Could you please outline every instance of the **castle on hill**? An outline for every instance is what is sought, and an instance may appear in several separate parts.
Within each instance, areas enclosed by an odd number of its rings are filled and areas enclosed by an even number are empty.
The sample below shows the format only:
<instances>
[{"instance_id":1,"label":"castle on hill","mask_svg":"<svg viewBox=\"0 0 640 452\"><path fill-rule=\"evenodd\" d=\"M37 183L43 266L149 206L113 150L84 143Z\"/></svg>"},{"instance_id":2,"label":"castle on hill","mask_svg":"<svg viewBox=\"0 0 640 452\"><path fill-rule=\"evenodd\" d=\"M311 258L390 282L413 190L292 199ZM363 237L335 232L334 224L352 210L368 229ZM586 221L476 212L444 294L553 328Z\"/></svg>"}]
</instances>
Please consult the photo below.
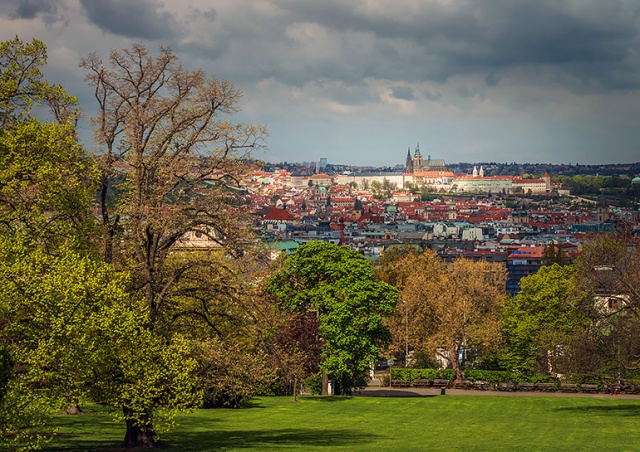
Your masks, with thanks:
<instances>
[{"instance_id":1,"label":"castle on hill","mask_svg":"<svg viewBox=\"0 0 640 452\"><path fill-rule=\"evenodd\" d=\"M447 171L447 167L443 159L438 159L432 160L430 154L427 155L427 160L424 160L420 150L419 143L418 143L415 150L413 158L409 147L406 162L405 174L412 174L424 172L441 171Z\"/></svg>"}]
</instances>

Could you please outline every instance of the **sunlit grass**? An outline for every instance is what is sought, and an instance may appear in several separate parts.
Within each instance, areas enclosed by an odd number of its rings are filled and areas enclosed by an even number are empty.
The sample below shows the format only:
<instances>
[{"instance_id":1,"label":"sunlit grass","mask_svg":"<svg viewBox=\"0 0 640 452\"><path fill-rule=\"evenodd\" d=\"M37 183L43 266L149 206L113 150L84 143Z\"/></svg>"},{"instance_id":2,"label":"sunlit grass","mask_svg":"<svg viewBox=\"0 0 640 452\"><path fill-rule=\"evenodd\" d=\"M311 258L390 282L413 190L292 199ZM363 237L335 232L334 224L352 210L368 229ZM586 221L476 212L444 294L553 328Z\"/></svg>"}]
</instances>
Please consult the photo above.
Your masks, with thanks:
<instances>
[{"instance_id":1,"label":"sunlit grass","mask_svg":"<svg viewBox=\"0 0 640 452\"><path fill-rule=\"evenodd\" d=\"M612 397L590 398L461 396L448 395L428 397L301 397L297 403L286 397L267 397L255 399L250 408L236 410L201 410L179 418L180 426L161 438L171 449L183 451L259 451L272 450L337 451L478 450L494 451L579 450L638 450L640 442L640 401L620 399ZM60 435L49 446L49 450L107 450L118 447L124 433L124 426L112 423L108 415L99 412L95 414L59 417Z\"/></svg>"}]
</instances>

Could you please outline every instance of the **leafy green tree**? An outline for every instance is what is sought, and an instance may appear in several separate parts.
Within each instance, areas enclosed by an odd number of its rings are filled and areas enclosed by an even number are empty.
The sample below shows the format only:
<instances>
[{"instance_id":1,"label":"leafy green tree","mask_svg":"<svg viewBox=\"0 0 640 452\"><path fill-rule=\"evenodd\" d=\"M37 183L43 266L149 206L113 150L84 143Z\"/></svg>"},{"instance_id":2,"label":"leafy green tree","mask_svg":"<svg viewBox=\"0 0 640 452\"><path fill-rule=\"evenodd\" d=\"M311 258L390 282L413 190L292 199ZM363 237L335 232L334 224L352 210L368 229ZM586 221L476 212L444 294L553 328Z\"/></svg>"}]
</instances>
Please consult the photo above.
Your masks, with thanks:
<instances>
[{"instance_id":1,"label":"leafy green tree","mask_svg":"<svg viewBox=\"0 0 640 452\"><path fill-rule=\"evenodd\" d=\"M2 438L27 447L37 447L44 439L41 432L51 411L62 409L89 393L100 401L119 408L117 417L127 423L127 444L153 444L162 428L163 413L173 415L177 409L198 404L200 392L195 388L194 362L189 356L189 345L178 335L168 338L146 328L150 319L143 300L136 291L123 292L133 286L132 279L115 272L111 265L90 259L93 217L89 209L98 173L92 160L88 158L76 141L75 122L77 115L74 99L57 86L50 86L43 78L39 67L46 62L46 47L38 40L26 45L16 38L0 45L0 111L2 126L0 134L0 341L10 364L0 408ZM55 121L42 122L32 116L31 108L41 104L49 108ZM152 419L148 416L152 408L165 408Z\"/></svg>"},{"instance_id":2,"label":"leafy green tree","mask_svg":"<svg viewBox=\"0 0 640 452\"><path fill-rule=\"evenodd\" d=\"M521 290L515 297L508 299L503 310L502 333L504 340L504 347L499 359L500 364L506 369L533 372L558 372L563 370L558 368L562 360L562 356L566 356L574 336L584 330L589 324L587 316L580 308L574 296L575 287L573 278L575 270L572 266L562 266L555 264L541 267L538 272L522 279L520 283Z\"/></svg>"},{"instance_id":3,"label":"leafy green tree","mask_svg":"<svg viewBox=\"0 0 640 452\"><path fill-rule=\"evenodd\" d=\"M24 43L17 38L0 44L0 234L8 235L21 234L40 239L42 244L51 247L64 238L82 236L86 239L90 233L93 221L88 209L97 175L94 163L76 141L75 123L77 116L76 99L65 92L60 86L50 85L43 78L40 67L46 63L46 48L43 43L35 39L30 43ZM46 106L54 121L44 122L32 116L32 108L40 105Z\"/></svg>"},{"instance_id":4,"label":"leafy green tree","mask_svg":"<svg viewBox=\"0 0 640 452\"><path fill-rule=\"evenodd\" d=\"M560 265L565 265L569 263L569 258L561 244L557 245L553 243L551 243L545 246L543 253L542 260L543 265L552 265L556 263Z\"/></svg>"},{"instance_id":5,"label":"leafy green tree","mask_svg":"<svg viewBox=\"0 0 640 452\"><path fill-rule=\"evenodd\" d=\"M266 284L267 291L276 295L283 308L290 311L310 312L315 314L319 322L318 333L323 342L320 367L324 374L323 394L327 393L327 377L334 378L342 393L349 393L353 387L363 384L365 375L372 361L378 358L380 351L392 338L383 321L392 314L397 302L398 291L387 283L375 281L373 268L364 256L352 250L325 242L309 242L298 248L295 254L284 261L281 268L269 278Z\"/></svg>"},{"instance_id":6,"label":"leafy green tree","mask_svg":"<svg viewBox=\"0 0 640 452\"><path fill-rule=\"evenodd\" d=\"M140 310L142 302L131 298L124 289L128 284L126 275L116 273L110 265L82 255L66 246L61 247L54 256L30 245L28 241L1 239L0 244L0 307L1 341L8 349L12 368L7 390L0 406L3 438L36 443L43 441L40 432L47 415L65 408L71 400L90 395L96 400L113 406L115 417L132 425L132 432L150 427L142 417L148 406L163 406L165 419L170 423L176 411L199 403L199 394L195 387L195 361L188 357L188 343L176 339L169 344L164 338L142 327L148 319ZM24 413L36 416L29 421ZM156 419L156 426L161 424L161 417ZM122 411L122 406L128 407L129 411Z\"/></svg>"}]
</instances>

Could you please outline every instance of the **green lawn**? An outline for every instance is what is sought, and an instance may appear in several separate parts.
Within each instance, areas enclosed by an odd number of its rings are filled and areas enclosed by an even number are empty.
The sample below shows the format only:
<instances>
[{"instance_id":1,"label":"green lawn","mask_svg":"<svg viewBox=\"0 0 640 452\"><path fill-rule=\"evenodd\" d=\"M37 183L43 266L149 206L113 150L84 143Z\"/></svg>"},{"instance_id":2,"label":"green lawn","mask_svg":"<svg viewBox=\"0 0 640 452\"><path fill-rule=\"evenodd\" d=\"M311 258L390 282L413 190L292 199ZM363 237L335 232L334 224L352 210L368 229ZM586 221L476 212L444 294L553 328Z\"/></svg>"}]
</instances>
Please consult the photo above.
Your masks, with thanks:
<instances>
[{"instance_id":1,"label":"green lawn","mask_svg":"<svg viewBox=\"0 0 640 452\"><path fill-rule=\"evenodd\" d=\"M640 450L640 401L619 399L609 396L597 398L458 396L448 395L428 397L302 397L297 404L287 397L265 397L255 399L251 408L236 410L202 410L179 418L180 426L161 438L174 450L187 451L266 451L270 450L339 451L526 451L549 450L558 451L623 450ZM61 427L59 436L49 446L48 450L106 450L118 445L124 433L123 425L114 425L104 413L78 416L62 416L56 419Z\"/></svg>"}]
</instances>

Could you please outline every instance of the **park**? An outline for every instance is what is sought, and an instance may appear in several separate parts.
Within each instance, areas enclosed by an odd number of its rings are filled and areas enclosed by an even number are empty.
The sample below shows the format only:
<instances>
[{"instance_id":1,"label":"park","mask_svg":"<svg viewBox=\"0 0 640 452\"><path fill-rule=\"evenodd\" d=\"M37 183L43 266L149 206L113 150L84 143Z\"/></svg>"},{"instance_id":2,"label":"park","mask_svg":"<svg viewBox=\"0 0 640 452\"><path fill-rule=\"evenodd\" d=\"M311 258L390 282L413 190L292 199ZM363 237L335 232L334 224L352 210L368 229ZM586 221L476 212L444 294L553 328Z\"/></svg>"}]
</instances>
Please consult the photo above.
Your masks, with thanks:
<instances>
[{"instance_id":1,"label":"park","mask_svg":"<svg viewBox=\"0 0 640 452\"><path fill-rule=\"evenodd\" d=\"M612 396L601 394L579 396L554 396L546 394L515 396L456 394L438 395L433 391L418 395L402 390L388 390L385 396L366 396L368 389L361 396L345 397L304 396L294 403L290 397L257 397L245 408L236 410L224 409L202 410L177 417L178 426L162 438L168 449L188 451L224 450L263 451L267 450L310 451L332 450L345 451L374 450L378 451L447 450L527 450L531 451L598 450L633 450L640 440L640 431L636 428L640 409L639 396ZM46 449L55 451L86 450L117 450L121 439L121 428L96 405L87 407L89 414L78 416L60 416L55 419L60 431ZM372 389L373 395L380 390Z\"/></svg>"},{"instance_id":2,"label":"park","mask_svg":"<svg viewBox=\"0 0 640 452\"><path fill-rule=\"evenodd\" d=\"M577 259L569 263L561 246L547 245L537 271L521 279L516 296L506 293L507 271L502 262L457 258L448 263L429 246L389 244L375 261L356 247L315 238L300 245L292 254L271 252L253 227L256 217L250 207L254 200L246 183L261 166L251 153L266 146L267 126L228 122L243 94L231 82L184 68L170 47L161 47L156 55L143 44L109 52L108 60L91 51L79 63L97 104L94 126L97 152L79 140L80 101L59 86L49 84L40 70L47 62L46 45L40 41L23 42L18 37L0 44L0 421L0 445L15 450L105 450L165 447L181 450L463 450L622 450L636 443L640 309L640 249L616 237L602 236L585 242ZM375 389L371 373L381 360L393 368Z\"/></svg>"}]
</instances>

